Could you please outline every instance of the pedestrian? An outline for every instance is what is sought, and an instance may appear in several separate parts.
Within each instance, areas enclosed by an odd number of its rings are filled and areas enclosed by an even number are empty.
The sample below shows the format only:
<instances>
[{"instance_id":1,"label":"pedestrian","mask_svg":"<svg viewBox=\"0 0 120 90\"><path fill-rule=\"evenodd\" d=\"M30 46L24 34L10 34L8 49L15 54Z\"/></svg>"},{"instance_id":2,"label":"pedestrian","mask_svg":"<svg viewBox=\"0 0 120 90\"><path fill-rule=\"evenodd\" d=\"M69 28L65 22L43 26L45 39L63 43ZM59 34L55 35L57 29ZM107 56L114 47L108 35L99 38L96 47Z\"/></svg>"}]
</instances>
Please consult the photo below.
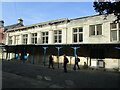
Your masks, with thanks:
<instances>
[{"instance_id":1,"label":"pedestrian","mask_svg":"<svg viewBox=\"0 0 120 90\"><path fill-rule=\"evenodd\" d=\"M76 70L76 65L80 71L80 68L78 64L80 61L80 60L77 56L76 54L75 59L75 61L74 68L72 69Z\"/></svg>"},{"instance_id":2,"label":"pedestrian","mask_svg":"<svg viewBox=\"0 0 120 90\"><path fill-rule=\"evenodd\" d=\"M63 66L64 68L64 72L67 73L67 63L69 62L67 57L66 56L65 54L64 57L64 66Z\"/></svg>"},{"instance_id":3,"label":"pedestrian","mask_svg":"<svg viewBox=\"0 0 120 90\"><path fill-rule=\"evenodd\" d=\"M85 61L84 64L83 68L86 69L88 68L88 66Z\"/></svg>"},{"instance_id":4,"label":"pedestrian","mask_svg":"<svg viewBox=\"0 0 120 90\"><path fill-rule=\"evenodd\" d=\"M51 65L54 70L53 64L54 64L52 55L50 55L49 58L49 69Z\"/></svg>"}]
</instances>

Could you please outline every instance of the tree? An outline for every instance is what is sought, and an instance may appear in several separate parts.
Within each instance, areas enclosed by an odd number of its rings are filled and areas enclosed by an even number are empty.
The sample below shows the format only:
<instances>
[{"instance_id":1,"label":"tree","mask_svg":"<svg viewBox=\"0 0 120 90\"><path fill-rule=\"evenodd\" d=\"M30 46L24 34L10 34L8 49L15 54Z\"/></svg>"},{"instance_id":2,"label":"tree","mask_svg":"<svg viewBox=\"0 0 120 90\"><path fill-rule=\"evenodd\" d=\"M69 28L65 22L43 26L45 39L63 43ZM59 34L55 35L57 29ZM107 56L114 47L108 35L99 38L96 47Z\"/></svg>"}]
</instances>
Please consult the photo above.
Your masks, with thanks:
<instances>
[{"instance_id":1,"label":"tree","mask_svg":"<svg viewBox=\"0 0 120 90\"><path fill-rule=\"evenodd\" d=\"M113 0L115 1L111 0L113 1L107 0L95 0L93 4L95 4L93 6L96 12L99 12L100 15L103 14L107 15L105 16L106 18L109 14L113 14L118 18L114 21L116 22L120 22L120 0Z\"/></svg>"}]
</instances>

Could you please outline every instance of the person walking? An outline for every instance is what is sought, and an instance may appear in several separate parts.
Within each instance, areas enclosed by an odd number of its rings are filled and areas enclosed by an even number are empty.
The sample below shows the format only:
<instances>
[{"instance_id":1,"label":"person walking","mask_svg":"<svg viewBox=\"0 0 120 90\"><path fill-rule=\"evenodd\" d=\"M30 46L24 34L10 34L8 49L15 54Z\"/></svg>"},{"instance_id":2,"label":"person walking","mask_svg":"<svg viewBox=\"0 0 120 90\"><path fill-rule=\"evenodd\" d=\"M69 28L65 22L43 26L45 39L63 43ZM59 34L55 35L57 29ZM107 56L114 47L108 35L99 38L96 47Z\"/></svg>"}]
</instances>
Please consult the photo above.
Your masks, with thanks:
<instances>
[{"instance_id":1,"label":"person walking","mask_svg":"<svg viewBox=\"0 0 120 90\"><path fill-rule=\"evenodd\" d=\"M63 66L64 68L64 72L67 73L67 63L69 62L67 57L66 56L65 54L64 57L64 66Z\"/></svg>"},{"instance_id":2,"label":"person walking","mask_svg":"<svg viewBox=\"0 0 120 90\"><path fill-rule=\"evenodd\" d=\"M54 70L53 64L54 64L52 55L50 55L49 58L49 69L51 65Z\"/></svg>"},{"instance_id":3,"label":"person walking","mask_svg":"<svg viewBox=\"0 0 120 90\"><path fill-rule=\"evenodd\" d=\"M76 65L80 71L80 68L78 64L80 61L80 60L77 56L76 54L75 59L75 61L74 68L72 69L76 70Z\"/></svg>"}]
</instances>

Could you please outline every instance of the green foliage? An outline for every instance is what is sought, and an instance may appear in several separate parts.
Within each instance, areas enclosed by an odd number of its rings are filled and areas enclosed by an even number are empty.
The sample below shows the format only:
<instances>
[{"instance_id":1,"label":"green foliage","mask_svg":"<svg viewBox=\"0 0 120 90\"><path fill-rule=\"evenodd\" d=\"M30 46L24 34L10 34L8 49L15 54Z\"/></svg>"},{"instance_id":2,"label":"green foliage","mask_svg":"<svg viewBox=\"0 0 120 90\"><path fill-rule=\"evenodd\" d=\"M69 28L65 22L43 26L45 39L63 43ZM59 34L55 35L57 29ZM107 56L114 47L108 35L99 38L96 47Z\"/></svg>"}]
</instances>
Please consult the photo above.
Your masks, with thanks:
<instances>
[{"instance_id":1,"label":"green foliage","mask_svg":"<svg viewBox=\"0 0 120 90\"><path fill-rule=\"evenodd\" d=\"M98 12L100 14L105 14L105 12L108 16L108 14L112 14L112 13L118 18L114 21L117 22L119 22L120 20L120 1L116 2L113 2L105 0L97 0L99 1L94 1L93 5L94 4L93 6L96 12Z\"/></svg>"}]
</instances>

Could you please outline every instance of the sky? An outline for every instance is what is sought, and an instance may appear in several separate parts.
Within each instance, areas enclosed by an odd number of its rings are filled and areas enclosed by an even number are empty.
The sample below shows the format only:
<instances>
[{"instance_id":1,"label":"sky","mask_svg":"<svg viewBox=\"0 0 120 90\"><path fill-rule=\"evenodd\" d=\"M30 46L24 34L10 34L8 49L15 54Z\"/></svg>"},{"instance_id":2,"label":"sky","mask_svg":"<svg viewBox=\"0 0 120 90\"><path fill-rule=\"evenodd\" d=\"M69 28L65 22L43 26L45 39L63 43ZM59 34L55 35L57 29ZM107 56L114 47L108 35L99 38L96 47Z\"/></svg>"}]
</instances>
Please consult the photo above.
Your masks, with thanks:
<instances>
[{"instance_id":1,"label":"sky","mask_svg":"<svg viewBox=\"0 0 120 90\"><path fill-rule=\"evenodd\" d=\"M2 20L4 20L5 24L5 26L15 24L18 22L18 18L22 18L23 20L23 22L25 26L28 25L39 23L47 21L55 20L60 19L66 18L71 19L87 16L95 15L99 13L96 13L93 6L93 2L2 2Z\"/></svg>"}]
</instances>

